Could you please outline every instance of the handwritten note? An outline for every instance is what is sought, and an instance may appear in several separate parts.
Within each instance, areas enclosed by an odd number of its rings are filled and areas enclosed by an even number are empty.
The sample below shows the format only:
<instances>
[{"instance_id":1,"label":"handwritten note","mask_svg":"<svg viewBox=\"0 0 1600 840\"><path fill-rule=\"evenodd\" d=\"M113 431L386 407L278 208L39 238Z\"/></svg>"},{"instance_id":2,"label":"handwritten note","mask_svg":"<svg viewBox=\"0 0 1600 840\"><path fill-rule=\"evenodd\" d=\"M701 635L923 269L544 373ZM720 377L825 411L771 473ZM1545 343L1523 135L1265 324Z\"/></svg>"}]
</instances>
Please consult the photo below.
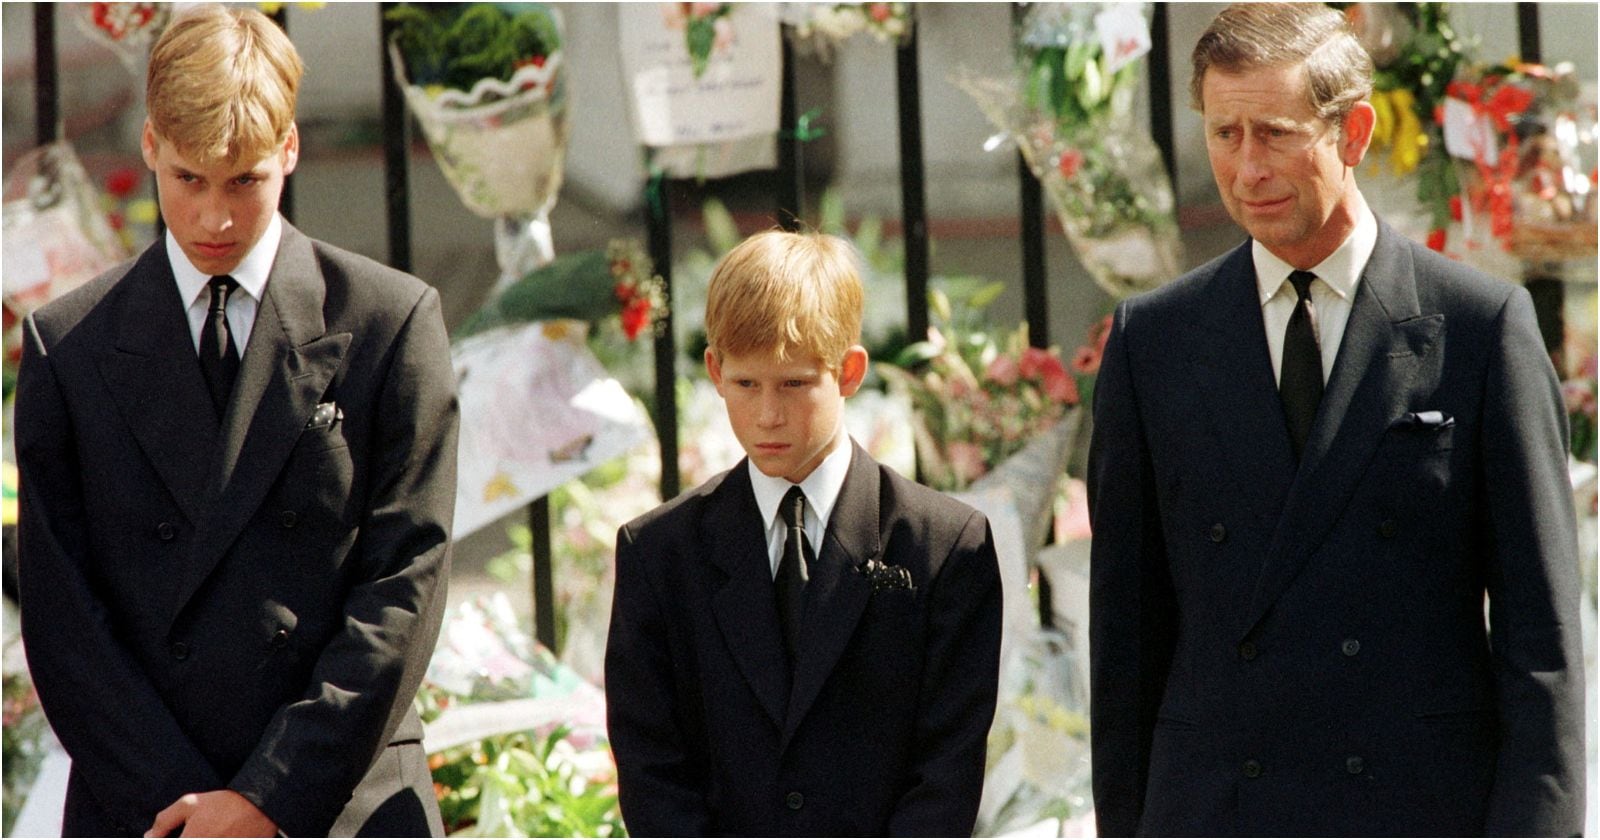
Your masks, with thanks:
<instances>
[{"instance_id":1,"label":"handwritten note","mask_svg":"<svg viewBox=\"0 0 1600 840\"><path fill-rule=\"evenodd\" d=\"M725 142L774 133L778 130L781 83L781 59L778 16L775 3L732 3L730 12L720 21L702 74L696 78L685 32L683 3L619 5L621 53L624 74L632 93L634 126L638 142L653 147Z\"/></svg>"}]
</instances>

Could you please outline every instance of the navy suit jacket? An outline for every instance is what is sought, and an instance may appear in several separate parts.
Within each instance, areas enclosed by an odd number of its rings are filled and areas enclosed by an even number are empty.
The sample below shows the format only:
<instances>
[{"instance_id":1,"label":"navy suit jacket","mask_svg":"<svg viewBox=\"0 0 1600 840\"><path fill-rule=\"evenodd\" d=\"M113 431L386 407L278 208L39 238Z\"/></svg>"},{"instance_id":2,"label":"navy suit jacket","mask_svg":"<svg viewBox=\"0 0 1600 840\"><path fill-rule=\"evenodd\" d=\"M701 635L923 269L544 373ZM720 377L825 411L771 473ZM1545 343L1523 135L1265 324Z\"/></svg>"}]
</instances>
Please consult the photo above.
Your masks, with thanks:
<instances>
[{"instance_id":1,"label":"navy suit jacket","mask_svg":"<svg viewBox=\"0 0 1600 840\"><path fill-rule=\"evenodd\" d=\"M1356 292L1348 325L1302 460L1295 463L1271 368L1249 243L1157 290L1118 305L1097 386L1089 482L1094 534L1091 573L1092 742L1095 803L1102 835L1490 835L1579 833L1584 817L1583 689L1574 513L1566 469L1567 435L1562 400L1525 291L1428 252L1383 225Z\"/></svg>"},{"instance_id":2,"label":"navy suit jacket","mask_svg":"<svg viewBox=\"0 0 1600 840\"><path fill-rule=\"evenodd\" d=\"M253 801L288 835L416 834L438 829L438 817L412 702L441 624L454 498L457 413L449 351L436 293L417 279L313 240L286 224L226 415L219 421L204 382L163 242L29 316L16 398L15 438L20 470L20 605L26 655L47 717L72 759L64 823L68 835L136 835L180 795L229 787ZM314 421L320 403L334 403L341 414Z\"/></svg>"},{"instance_id":3,"label":"navy suit jacket","mask_svg":"<svg viewBox=\"0 0 1600 840\"><path fill-rule=\"evenodd\" d=\"M856 836L880 835L969 836L974 826L983 781L986 739L995 708L1001 619L1001 595L996 557L985 517L953 499L904 479L856 447L807 587L803 637L792 678L782 646L768 548L745 462L623 527L618 538L616 588L606 660L609 736L618 767L620 803L629 832L636 835ZM908 570L915 589L876 588L858 568L870 560Z\"/></svg>"}]
</instances>

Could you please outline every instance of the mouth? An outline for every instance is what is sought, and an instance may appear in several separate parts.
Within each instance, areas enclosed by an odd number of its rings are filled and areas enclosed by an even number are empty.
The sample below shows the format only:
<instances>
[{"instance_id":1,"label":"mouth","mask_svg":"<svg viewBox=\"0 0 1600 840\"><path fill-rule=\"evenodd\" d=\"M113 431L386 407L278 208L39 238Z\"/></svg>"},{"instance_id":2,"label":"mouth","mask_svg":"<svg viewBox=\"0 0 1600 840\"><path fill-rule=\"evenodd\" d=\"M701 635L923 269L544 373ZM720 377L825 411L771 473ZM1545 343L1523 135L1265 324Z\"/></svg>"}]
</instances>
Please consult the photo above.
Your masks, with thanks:
<instances>
[{"instance_id":1,"label":"mouth","mask_svg":"<svg viewBox=\"0 0 1600 840\"><path fill-rule=\"evenodd\" d=\"M790 448L788 444L778 443L758 443L753 447L759 454L768 455L779 454L786 451Z\"/></svg>"},{"instance_id":2,"label":"mouth","mask_svg":"<svg viewBox=\"0 0 1600 840\"><path fill-rule=\"evenodd\" d=\"M1290 196L1278 199L1250 201L1241 199L1240 204L1251 213L1262 214L1271 213L1287 207L1291 200Z\"/></svg>"},{"instance_id":3,"label":"mouth","mask_svg":"<svg viewBox=\"0 0 1600 840\"><path fill-rule=\"evenodd\" d=\"M232 243L193 243L192 247L199 253L204 256L214 258L222 257L228 255L233 250L234 246Z\"/></svg>"}]
</instances>

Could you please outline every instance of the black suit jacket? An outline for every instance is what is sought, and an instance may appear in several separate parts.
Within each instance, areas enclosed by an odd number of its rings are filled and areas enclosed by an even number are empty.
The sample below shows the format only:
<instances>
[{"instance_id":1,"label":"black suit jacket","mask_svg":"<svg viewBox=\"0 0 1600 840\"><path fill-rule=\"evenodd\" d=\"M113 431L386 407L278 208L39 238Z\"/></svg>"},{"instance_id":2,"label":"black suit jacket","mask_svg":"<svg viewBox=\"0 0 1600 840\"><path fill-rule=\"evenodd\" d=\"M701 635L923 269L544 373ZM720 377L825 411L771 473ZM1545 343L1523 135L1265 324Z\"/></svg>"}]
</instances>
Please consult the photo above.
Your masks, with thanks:
<instances>
[{"instance_id":1,"label":"black suit jacket","mask_svg":"<svg viewBox=\"0 0 1600 840\"><path fill-rule=\"evenodd\" d=\"M15 438L20 470L21 619L28 660L47 717L74 761L64 817L68 834L137 834L181 794L230 787L252 800L289 835L425 832L438 821L411 702L433 648L442 615L453 503L457 421L453 376L436 292L414 278L311 239L286 225L226 416L219 423L203 380L163 242L29 317L15 407ZM323 426L311 423L319 403L335 403L343 417ZM412 747L376 759L390 742Z\"/></svg>"},{"instance_id":2,"label":"black suit jacket","mask_svg":"<svg viewBox=\"0 0 1600 840\"><path fill-rule=\"evenodd\" d=\"M857 447L808 584L802 645L792 680L782 646L767 541L745 463L621 528L618 541L615 597L606 660L609 736L618 767L621 808L630 834L643 835L853 836L874 835L969 836L975 822L985 763L985 743L995 706L1001 614L997 561L985 518L965 505L898 476ZM916 589L876 589L857 567L870 560L907 569Z\"/></svg>"},{"instance_id":3,"label":"black suit jacket","mask_svg":"<svg viewBox=\"0 0 1600 840\"><path fill-rule=\"evenodd\" d=\"M1576 834L1584 818L1583 691L1574 515L1566 468L1566 425L1558 387L1525 291L1423 250L1381 223L1303 459L1294 461L1269 359L1249 243L1161 289L1119 305L1097 386L1089 485L1094 534L1091 574L1092 738L1095 801L1102 834L1449 835Z\"/></svg>"}]
</instances>

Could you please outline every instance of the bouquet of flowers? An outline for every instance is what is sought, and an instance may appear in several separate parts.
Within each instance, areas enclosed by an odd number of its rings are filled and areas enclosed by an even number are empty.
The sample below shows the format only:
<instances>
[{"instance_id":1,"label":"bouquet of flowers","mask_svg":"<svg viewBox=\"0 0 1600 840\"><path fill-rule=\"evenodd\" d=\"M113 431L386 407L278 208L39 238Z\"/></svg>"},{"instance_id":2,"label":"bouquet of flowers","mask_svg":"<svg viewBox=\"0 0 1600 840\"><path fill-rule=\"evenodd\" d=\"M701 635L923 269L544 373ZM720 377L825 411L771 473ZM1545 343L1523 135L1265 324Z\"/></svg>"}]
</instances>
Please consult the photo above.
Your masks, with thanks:
<instances>
[{"instance_id":1,"label":"bouquet of flowers","mask_svg":"<svg viewBox=\"0 0 1600 840\"><path fill-rule=\"evenodd\" d=\"M792 26L791 34L795 43L822 57L827 57L831 46L841 43L862 32L868 33L879 43L898 42L908 37L912 26L911 5L903 2L875 2L871 3L785 3L784 21Z\"/></svg>"},{"instance_id":2,"label":"bouquet of flowers","mask_svg":"<svg viewBox=\"0 0 1600 840\"><path fill-rule=\"evenodd\" d=\"M658 325L668 310L663 279L653 272L653 263L638 242L614 239L604 251L588 251L556 258L548 264L531 271L507 287L463 324L455 335L457 339L509 324L551 319L577 319L597 324L614 316L619 320L624 334L630 341Z\"/></svg>"},{"instance_id":3,"label":"bouquet of flowers","mask_svg":"<svg viewBox=\"0 0 1600 840\"><path fill-rule=\"evenodd\" d=\"M916 411L915 441L925 481L935 488L950 491L963 490L1009 456L1021 450L1034 437L1049 429L1080 401L1077 383L1055 351L1029 347L1025 325L1009 335L996 336L957 320L949 298L939 290L930 291L931 308L939 324L930 327L928 340L911 345L893 363L876 366L880 374L894 387L906 390ZM1004 287L996 282L976 292L966 305L968 310L982 310Z\"/></svg>"},{"instance_id":4,"label":"bouquet of flowers","mask_svg":"<svg viewBox=\"0 0 1600 840\"><path fill-rule=\"evenodd\" d=\"M568 129L559 19L553 7L536 4L514 13L495 3L425 5L401 4L385 13L395 30L389 45L398 82L443 171L467 207L479 216L496 220L496 250L503 286L554 258L548 215L560 188Z\"/></svg>"},{"instance_id":5,"label":"bouquet of flowers","mask_svg":"<svg viewBox=\"0 0 1600 840\"><path fill-rule=\"evenodd\" d=\"M996 127L1013 138L1049 197L1080 260L1106 292L1117 298L1156 286L1177 275L1182 261L1171 185L1154 142L1132 119L1132 102L1143 75L1143 57L1152 43L1139 3L1041 3L1029 9L1018 33L1018 68L1010 78L986 78L967 72L958 80Z\"/></svg>"}]
</instances>

